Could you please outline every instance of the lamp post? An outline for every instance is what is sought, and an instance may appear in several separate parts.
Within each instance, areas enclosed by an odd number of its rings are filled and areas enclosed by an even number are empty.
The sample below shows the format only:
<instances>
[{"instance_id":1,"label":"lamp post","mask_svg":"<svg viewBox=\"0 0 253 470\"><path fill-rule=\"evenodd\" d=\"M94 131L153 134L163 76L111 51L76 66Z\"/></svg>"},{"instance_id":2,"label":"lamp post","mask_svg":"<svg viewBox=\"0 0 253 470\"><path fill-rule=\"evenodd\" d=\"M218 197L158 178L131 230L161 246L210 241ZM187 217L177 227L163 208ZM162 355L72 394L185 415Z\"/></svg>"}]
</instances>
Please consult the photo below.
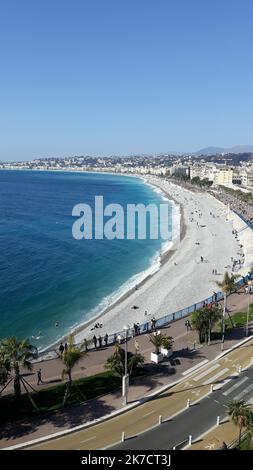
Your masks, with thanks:
<instances>
[{"instance_id":1,"label":"lamp post","mask_svg":"<svg viewBox=\"0 0 253 470\"><path fill-rule=\"evenodd\" d=\"M224 348L225 334L225 324L226 308L226 300L227 300L226 296L226 292L224 292L223 310L222 321L222 335L221 348L222 352Z\"/></svg>"},{"instance_id":2,"label":"lamp post","mask_svg":"<svg viewBox=\"0 0 253 470\"><path fill-rule=\"evenodd\" d=\"M248 301L247 312L246 329L246 333L245 331L246 337L248 337L249 321L250 305L250 298L252 286L252 281L248 281L247 286L248 284L248 288L246 293L248 293Z\"/></svg>"},{"instance_id":3,"label":"lamp post","mask_svg":"<svg viewBox=\"0 0 253 470\"><path fill-rule=\"evenodd\" d=\"M127 363L128 347L127 342L128 336L128 332L130 328L130 326L129 325L125 325L123 328L125 332L125 349L124 368L124 375L122 378L122 395L124 398L124 405L127 405L127 401L129 382L129 376L127 372ZM118 337L119 341L120 340L124 338L121 336Z\"/></svg>"}]
</instances>

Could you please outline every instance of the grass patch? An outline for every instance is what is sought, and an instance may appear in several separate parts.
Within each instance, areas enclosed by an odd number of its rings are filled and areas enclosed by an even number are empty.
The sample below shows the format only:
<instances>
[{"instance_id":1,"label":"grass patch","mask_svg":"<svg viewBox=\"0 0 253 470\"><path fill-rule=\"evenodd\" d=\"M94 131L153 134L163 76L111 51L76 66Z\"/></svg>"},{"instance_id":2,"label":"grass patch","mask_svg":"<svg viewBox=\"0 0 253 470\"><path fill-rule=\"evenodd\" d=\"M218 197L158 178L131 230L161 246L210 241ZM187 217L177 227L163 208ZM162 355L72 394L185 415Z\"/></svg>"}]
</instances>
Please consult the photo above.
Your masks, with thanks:
<instances>
[{"instance_id":1,"label":"grass patch","mask_svg":"<svg viewBox=\"0 0 253 470\"><path fill-rule=\"evenodd\" d=\"M61 409L62 402L65 390L65 384L60 384L31 394L38 408L37 411L33 408L27 394L21 395L20 399L15 399L14 396L4 396L0 398L0 412L1 422L12 421L27 417L37 416L44 412L53 411ZM121 385L121 378L114 376L110 371L74 380L71 395L68 399L67 405L73 405L85 401L80 394L78 390L79 389L86 399L91 399L110 392L120 387Z\"/></svg>"},{"instance_id":2,"label":"grass patch","mask_svg":"<svg viewBox=\"0 0 253 470\"><path fill-rule=\"evenodd\" d=\"M241 442L240 446L240 450L251 450L253 449L252 440L249 438L251 437L248 437L244 438Z\"/></svg>"}]
</instances>

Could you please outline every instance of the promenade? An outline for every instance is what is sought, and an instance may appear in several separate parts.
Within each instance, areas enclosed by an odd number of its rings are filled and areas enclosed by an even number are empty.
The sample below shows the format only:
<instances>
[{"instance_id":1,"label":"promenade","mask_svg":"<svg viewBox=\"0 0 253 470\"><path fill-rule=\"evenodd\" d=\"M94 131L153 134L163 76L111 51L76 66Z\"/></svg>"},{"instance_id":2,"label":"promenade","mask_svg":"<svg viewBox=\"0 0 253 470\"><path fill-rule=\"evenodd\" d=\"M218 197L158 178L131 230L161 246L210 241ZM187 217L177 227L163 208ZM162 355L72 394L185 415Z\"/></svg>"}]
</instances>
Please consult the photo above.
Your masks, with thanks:
<instances>
[{"instance_id":1,"label":"promenade","mask_svg":"<svg viewBox=\"0 0 253 470\"><path fill-rule=\"evenodd\" d=\"M162 387L182 378L185 371L203 362L215 358L220 352L220 341L215 341L209 346L197 346L193 351L193 345L196 339L196 333L192 331L186 332L185 318L170 324L168 328L162 330L174 338L174 354L172 360L165 361L157 366L150 363L150 353L153 349L146 334L137 337L140 347L140 352L145 356L147 376L133 380L129 390L129 402L132 403L157 391ZM1 448L26 442L46 435L65 430L78 425L83 424L123 408L121 390L119 389L104 396L55 412L44 414L37 418L16 423L9 423L1 428L1 439L0 444ZM88 356L83 359L73 371L73 378L91 375L104 370L104 364L108 356L112 354L113 346L91 351ZM62 363L60 359L55 359L35 364L32 375L26 377L33 387L37 387L36 371L40 368L42 369L42 378L47 382L39 388L47 387L51 384L58 383L61 379ZM240 311L246 311L248 297L241 291L230 296L228 300L228 307L231 314ZM239 340L243 338L245 333L244 329L235 329L226 337L225 350L230 348ZM130 339L129 344L129 350L134 350L134 339Z\"/></svg>"}]
</instances>

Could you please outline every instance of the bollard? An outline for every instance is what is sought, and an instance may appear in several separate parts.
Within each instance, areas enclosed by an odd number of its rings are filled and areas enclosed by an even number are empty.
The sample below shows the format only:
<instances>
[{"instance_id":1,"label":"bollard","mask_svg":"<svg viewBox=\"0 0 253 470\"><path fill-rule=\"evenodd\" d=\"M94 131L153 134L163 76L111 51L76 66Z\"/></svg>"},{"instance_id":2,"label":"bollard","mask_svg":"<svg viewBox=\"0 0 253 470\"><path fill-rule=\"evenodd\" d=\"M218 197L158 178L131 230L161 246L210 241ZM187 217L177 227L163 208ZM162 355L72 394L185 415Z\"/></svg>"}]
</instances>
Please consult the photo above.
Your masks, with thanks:
<instances>
[{"instance_id":1,"label":"bollard","mask_svg":"<svg viewBox=\"0 0 253 470\"><path fill-rule=\"evenodd\" d=\"M218 427L220 424L220 416L217 416L217 423L216 423Z\"/></svg>"},{"instance_id":2,"label":"bollard","mask_svg":"<svg viewBox=\"0 0 253 470\"><path fill-rule=\"evenodd\" d=\"M210 389L211 392L215 391L214 390L213 386L214 388L213 384L211 384Z\"/></svg>"},{"instance_id":3,"label":"bollard","mask_svg":"<svg viewBox=\"0 0 253 470\"><path fill-rule=\"evenodd\" d=\"M190 399L187 399L187 406L189 409L190 405Z\"/></svg>"},{"instance_id":4,"label":"bollard","mask_svg":"<svg viewBox=\"0 0 253 470\"><path fill-rule=\"evenodd\" d=\"M192 444L192 435L189 435L189 439L188 444L190 447Z\"/></svg>"},{"instance_id":5,"label":"bollard","mask_svg":"<svg viewBox=\"0 0 253 470\"><path fill-rule=\"evenodd\" d=\"M122 432L122 436L121 441L124 442L125 438L125 432Z\"/></svg>"},{"instance_id":6,"label":"bollard","mask_svg":"<svg viewBox=\"0 0 253 470\"><path fill-rule=\"evenodd\" d=\"M162 415L159 415L159 425L162 424Z\"/></svg>"}]
</instances>

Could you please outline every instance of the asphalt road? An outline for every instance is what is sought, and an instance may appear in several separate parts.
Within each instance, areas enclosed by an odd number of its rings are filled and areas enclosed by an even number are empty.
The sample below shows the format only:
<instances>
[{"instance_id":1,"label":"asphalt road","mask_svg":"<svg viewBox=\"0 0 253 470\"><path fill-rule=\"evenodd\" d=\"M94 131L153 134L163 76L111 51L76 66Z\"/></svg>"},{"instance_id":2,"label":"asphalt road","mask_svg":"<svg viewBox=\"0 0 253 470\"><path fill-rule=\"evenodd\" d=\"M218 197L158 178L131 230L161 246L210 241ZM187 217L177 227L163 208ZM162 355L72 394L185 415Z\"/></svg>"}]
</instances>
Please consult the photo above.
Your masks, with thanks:
<instances>
[{"instance_id":1,"label":"asphalt road","mask_svg":"<svg viewBox=\"0 0 253 470\"><path fill-rule=\"evenodd\" d=\"M246 402L251 400L253 396L253 366L238 376L232 379L221 388L180 414L174 418L163 423L159 426L138 436L129 439L119 445L111 447L115 449L142 450L171 450L174 446L183 447L188 441L188 436L191 435L194 441L203 433L216 424L217 416L220 416L220 420L226 418L227 414L227 405L229 401L242 399Z\"/></svg>"}]
</instances>

